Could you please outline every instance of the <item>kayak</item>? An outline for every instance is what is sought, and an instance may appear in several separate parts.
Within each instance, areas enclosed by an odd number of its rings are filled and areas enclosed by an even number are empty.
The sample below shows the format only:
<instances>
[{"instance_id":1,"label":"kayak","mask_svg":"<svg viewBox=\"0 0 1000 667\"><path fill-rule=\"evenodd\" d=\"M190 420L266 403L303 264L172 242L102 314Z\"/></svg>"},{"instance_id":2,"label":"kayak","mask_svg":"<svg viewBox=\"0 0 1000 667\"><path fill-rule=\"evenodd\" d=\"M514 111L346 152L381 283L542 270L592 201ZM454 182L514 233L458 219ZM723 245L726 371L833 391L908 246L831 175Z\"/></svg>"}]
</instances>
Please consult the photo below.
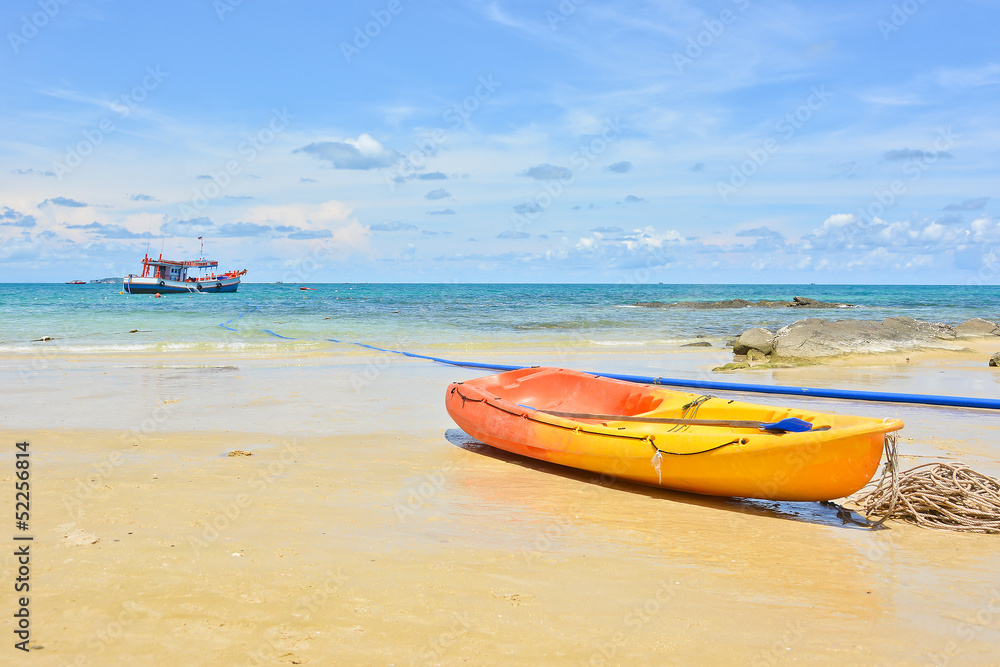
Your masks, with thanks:
<instances>
[{"instance_id":1,"label":"kayak","mask_svg":"<svg viewBox=\"0 0 1000 667\"><path fill-rule=\"evenodd\" d=\"M506 372L448 386L445 405L454 422L467 434L491 446L514 453L623 480L680 491L709 495L793 501L835 500L854 493L870 481L879 466L887 436L904 427L903 421L815 412L797 408L767 406L622 381L565 369L537 367Z\"/></svg>"}]
</instances>

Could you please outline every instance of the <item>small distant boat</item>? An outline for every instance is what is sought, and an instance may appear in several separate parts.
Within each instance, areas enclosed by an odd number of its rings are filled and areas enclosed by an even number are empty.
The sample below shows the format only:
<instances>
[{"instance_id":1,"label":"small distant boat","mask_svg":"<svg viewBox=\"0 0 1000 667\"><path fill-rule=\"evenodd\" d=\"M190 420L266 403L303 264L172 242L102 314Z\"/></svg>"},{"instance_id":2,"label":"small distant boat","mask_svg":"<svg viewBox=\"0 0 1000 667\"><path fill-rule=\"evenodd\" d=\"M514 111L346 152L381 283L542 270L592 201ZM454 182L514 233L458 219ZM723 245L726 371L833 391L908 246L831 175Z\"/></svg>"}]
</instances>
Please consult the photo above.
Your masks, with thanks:
<instances>
[{"instance_id":1,"label":"small distant boat","mask_svg":"<svg viewBox=\"0 0 1000 667\"><path fill-rule=\"evenodd\" d=\"M68 281L64 284L68 284L79 285L86 284L86 281L80 280L76 280L72 281Z\"/></svg>"},{"instance_id":2,"label":"small distant boat","mask_svg":"<svg viewBox=\"0 0 1000 667\"><path fill-rule=\"evenodd\" d=\"M317 288L303 287L299 287L299 290L304 291L316 291Z\"/></svg>"},{"instance_id":3,"label":"small distant boat","mask_svg":"<svg viewBox=\"0 0 1000 667\"><path fill-rule=\"evenodd\" d=\"M155 259L145 254L143 261L143 271L141 275L130 274L123 279L123 291L130 294L213 293L236 292L240 283L240 278L248 272L245 270L217 273L218 261L201 258L194 260L178 261L162 259L162 253ZM189 270L198 270L199 276L188 276Z\"/></svg>"},{"instance_id":4,"label":"small distant boat","mask_svg":"<svg viewBox=\"0 0 1000 667\"><path fill-rule=\"evenodd\" d=\"M447 411L463 431L487 444L517 454L648 485L707 495L794 501L834 500L856 492L872 479L880 463L887 435L904 427L903 421L820 413L802 409L764 406L611 379L569 370L534 367L449 385L446 396Z\"/></svg>"}]
</instances>

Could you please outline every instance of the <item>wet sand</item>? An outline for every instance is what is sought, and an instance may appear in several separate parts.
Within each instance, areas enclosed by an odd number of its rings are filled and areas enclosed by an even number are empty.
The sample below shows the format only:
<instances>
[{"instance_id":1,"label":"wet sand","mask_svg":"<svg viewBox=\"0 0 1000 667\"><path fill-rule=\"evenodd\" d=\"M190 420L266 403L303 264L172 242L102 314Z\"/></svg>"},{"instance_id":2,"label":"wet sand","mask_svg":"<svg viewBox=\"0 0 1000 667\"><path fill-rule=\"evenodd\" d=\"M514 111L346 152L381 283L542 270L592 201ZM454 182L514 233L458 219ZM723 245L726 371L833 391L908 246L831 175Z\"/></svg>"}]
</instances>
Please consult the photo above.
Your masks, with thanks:
<instances>
[{"instance_id":1,"label":"wet sand","mask_svg":"<svg viewBox=\"0 0 1000 667\"><path fill-rule=\"evenodd\" d=\"M832 506L703 498L625 484L602 485L598 477L515 457L478 445L457 430L442 406L447 382L486 373L381 355L342 357L334 353L306 358L236 358L50 359L40 368L0 359L1 398L5 405L0 462L5 507L13 502L13 442L28 440L32 450L32 663L48 665L185 664L997 664L1000 649L1000 536L932 532L900 523L878 533L860 527L856 514L844 520ZM853 386L873 390L996 396L997 379L952 352L879 366L851 363L744 374L709 373L727 351L690 349L661 354L573 355L533 359L493 355L498 363L547 363L582 369L819 386ZM756 396L750 400L904 419L904 468L935 458L963 460L990 474L1000 475L1000 416L978 411ZM3 583L15 577L12 549L3 550ZM9 642L14 600L3 596ZM226 456L235 449L253 456Z\"/></svg>"}]
</instances>

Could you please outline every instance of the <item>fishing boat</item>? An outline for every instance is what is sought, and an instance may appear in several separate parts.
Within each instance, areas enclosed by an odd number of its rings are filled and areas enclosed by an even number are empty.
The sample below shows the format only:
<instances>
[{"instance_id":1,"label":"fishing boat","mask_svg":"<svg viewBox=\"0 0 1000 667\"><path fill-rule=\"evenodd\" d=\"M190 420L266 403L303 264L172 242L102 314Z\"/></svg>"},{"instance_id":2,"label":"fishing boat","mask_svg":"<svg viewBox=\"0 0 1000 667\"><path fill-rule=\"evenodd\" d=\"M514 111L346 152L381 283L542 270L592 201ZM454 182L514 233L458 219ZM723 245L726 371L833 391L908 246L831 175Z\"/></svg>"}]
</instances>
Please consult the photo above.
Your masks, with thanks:
<instances>
[{"instance_id":1,"label":"fishing boat","mask_svg":"<svg viewBox=\"0 0 1000 667\"><path fill-rule=\"evenodd\" d=\"M65 284L81 285L86 284L87 284L86 281L80 280L75 280L71 281L67 281Z\"/></svg>"},{"instance_id":2,"label":"fishing boat","mask_svg":"<svg viewBox=\"0 0 1000 667\"><path fill-rule=\"evenodd\" d=\"M902 421L814 412L798 408L767 406L622 381L565 369L534 367L451 384L446 393L446 409L460 428L471 436L491 446L520 455L643 484L699 494L790 501L820 501L841 498L854 493L870 481L878 468L887 436L905 426Z\"/></svg>"},{"instance_id":3,"label":"fishing boat","mask_svg":"<svg viewBox=\"0 0 1000 667\"><path fill-rule=\"evenodd\" d=\"M203 242L200 259L179 261L163 259L162 253L155 259L146 253L142 261L143 270L141 275L130 274L123 279L123 292L131 294L211 293L236 292L242 276L246 274L246 270L218 273L218 261L204 259ZM197 271L197 275L188 275L191 270Z\"/></svg>"}]
</instances>

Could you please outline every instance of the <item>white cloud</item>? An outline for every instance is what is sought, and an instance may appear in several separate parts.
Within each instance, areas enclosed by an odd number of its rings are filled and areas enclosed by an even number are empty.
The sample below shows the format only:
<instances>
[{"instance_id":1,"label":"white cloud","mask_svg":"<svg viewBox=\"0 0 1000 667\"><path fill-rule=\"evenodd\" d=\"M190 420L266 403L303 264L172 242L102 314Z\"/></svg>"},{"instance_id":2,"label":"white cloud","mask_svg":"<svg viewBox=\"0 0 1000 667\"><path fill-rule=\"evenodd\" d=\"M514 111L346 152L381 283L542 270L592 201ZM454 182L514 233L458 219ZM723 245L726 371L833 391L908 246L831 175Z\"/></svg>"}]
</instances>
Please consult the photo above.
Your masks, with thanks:
<instances>
[{"instance_id":1,"label":"white cloud","mask_svg":"<svg viewBox=\"0 0 1000 667\"><path fill-rule=\"evenodd\" d=\"M828 217L823 224L823 229L837 228L841 228L849 224L855 223L858 220L854 214L835 214Z\"/></svg>"},{"instance_id":2,"label":"white cloud","mask_svg":"<svg viewBox=\"0 0 1000 667\"><path fill-rule=\"evenodd\" d=\"M389 167L397 163L401 157L395 150L388 148L367 133L363 133L356 139L347 138L342 141L328 141L311 143L294 151L305 153L325 162L334 169L366 170Z\"/></svg>"},{"instance_id":3,"label":"white cloud","mask_svg":"<svg viewBox=\"0 0 1000 667\"><path fill-rule=\"evenodd\" d=\"M890 222L875 217L869 224L850 214L838 214L825 219L823 226L803 236L799 246L800 250L824 250L832 253L882 250L905 253L912 258L916 253L937 256L956 250L972 241L980 244L1000 242L1000 226L986 216L981 217L966 226L952 223L945 225L933 220L909 220Z\"/></svg>"}]
</instances>

